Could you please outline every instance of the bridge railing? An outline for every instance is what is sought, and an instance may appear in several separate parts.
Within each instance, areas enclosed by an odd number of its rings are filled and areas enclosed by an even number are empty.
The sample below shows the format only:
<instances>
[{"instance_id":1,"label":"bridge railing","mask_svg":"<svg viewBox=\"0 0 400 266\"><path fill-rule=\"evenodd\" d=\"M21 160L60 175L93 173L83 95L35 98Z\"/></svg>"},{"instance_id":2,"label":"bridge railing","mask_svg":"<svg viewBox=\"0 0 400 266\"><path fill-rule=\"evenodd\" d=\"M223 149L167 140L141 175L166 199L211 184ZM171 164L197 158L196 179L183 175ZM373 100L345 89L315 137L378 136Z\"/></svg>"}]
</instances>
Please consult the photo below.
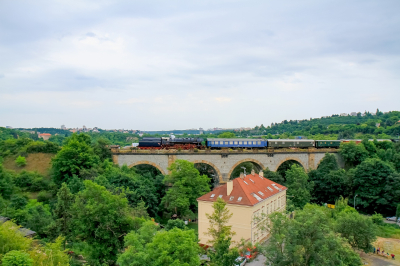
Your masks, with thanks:
<instances>
[{"instance_id":1,"label":"bridge railing","mask_svg":"<svg viewBox=\"0 0 400 266\"><path fill-rule=\"evenodd\" d=\"M338 152L338 149L325 148L323 149L308 148L306 149L273 149L231 149L213 150L209 149L201 150L178 150L174 149L166 150L143 150L135 148L123 148L115 147L111 147L112 154L222 154L220 153L229 154L256 153L264 154L279 153L324 153L328 152L330 153L334 153Z\"/></svg>"}]
</instances>

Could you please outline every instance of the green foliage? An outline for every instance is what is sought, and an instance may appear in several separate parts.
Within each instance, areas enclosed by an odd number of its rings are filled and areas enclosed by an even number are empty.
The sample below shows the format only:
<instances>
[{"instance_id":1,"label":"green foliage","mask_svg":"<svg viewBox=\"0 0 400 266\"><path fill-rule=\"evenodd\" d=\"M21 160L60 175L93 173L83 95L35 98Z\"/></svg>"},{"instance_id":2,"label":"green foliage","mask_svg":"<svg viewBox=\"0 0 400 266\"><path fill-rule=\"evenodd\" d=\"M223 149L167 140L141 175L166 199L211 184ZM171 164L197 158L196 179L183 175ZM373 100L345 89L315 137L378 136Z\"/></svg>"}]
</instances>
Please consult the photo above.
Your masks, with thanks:
<instances>
[{"instance_id":1,"label":"green foliage","mask_svg":"<svg viewBox=\"0 0 400 266\"><path fill-rule=\"evenodd\" d=\"M238 248L235 247L230 249L231 242L231 238L230 237L224 238L226 237L221 237L213 244L213 248L208 250L208 257L210 258L211 264L209 265L218 266L232 266L239 255Z\"/></svg>"},{"instance_id":2,"label":"green foliage","mask_svg":"<svg viewBox=\"0 0 400 266\"><path fill-rule=\"evenodd\" d=\"M359 249L365 252L371 252L372 244L376 239L376 227L370 217L366 217L355 212L349 213L343 212L339 214L337 219L336 230L342 237L346 238L351 246L355 249Z\"/></svg>"},{"instance_id":3,"label":"green foliage","mask_svg":"<svg viewBox=\"0 0 400 266\"><path fill-rule=\"evenodd\" d=\"M162 204L166 206L167 210L177 212L178 215L185 216L189 216L197 211L197 198L211 191L208 185L210 179L205 175L200 175L198 170L195 168L193 163L183 160L176 160L168 169L171 173L165 177L164 182L172 185L162 200Z\"/></svg>"},{"instance_id":4,"label":"green foliage","mask_svg":"<svg viewBox=\"0 0 400 266\"><path fill-rule=\"evenodd\" d=\"M354 193L358 194L357 201L357 205L361 207L362 210L368 213L372 213L376 212L386 214L394 214L396 204L400 203L400 176L394 170L390 164L379 159L367 159L357 166L353 180L353 185L356 189Z\"/></svg>"},{"instance_id":5,"label":"green foliage","mask_svg":"<svg viewBox=\"0 0 400 266\"><path fill-rule=\"evenodd\" d=\"M244 171L243 167L244 167L247 174L251 172L254 168L254 165L250 162L245 162L241 163L237 166L235 168L232 172L230 179L233 179L239 177L241 173L245 172Z\"/></svg>"},{"instance_id":6,"label":"green foliage","mask_svg":"<svg viewBox=\"0 0 400 266\"><path fill-rule=\"evenodd\" d=\"M121 266L139 266L143 265L154 266L173 265L196 266L200 265L199 253L200 252L196 236L193 230L183 230L176 228L174 228L168 231L159 231L156 233L150 230L148 235L152 238L147 238L143 236L144 232L140 231L138 233L130 232L125 238L125 246L127 247L124 253L119 256L117 263Z\"/></svg>"},{"instance_id":7,"label":"green foliage","mask_svg":"<svg viewBox=\"0 0 400 266\"><path fill-rule=\"evenodd\" d=\"M104 170L103 174L99 176L95 179L95 182L104 186L114 193L119 193L124 192L128 200L130 205L136 207L142 202L144 202L148 213L153 217L155 217L159 211L161 198L165 195L164 177L157 172L153 172L147 168L142 168L139 170L129 168L125 165L121 167L118 166L106 161L103 166Z\"/></svg>"},{"instance_id":8,"label":"green foliage","mask_svg":"<svg viewBox=\"0 0 400 266\"><path fill-rule=\"evenodd\" d=\"M100 160L103 161L108 159L111 160L112 158L111 150L107 147L111 144L109 140L102 138L98 139L97 139L95 143L92 146L95 154L99 156Z\"/></svg>"},{"instance_id":9,"label":"green foliage","mask_svg":"<svg viewBox=\"0 0 400 266\"><path fill-rule=\"evenodd\" d=\"M275 212L270 215L270 228L271 238L263 252L266 257L268 263L275 265L342 265L362 265L361 260L358 254L352 250L345 240L337 235L333 230L334 224L325 208L313 205L306 205L305 209L297 211L294 219L290 219L284 214L279 212Z\"/></svg>"},{"instance_id":10,"label":"green foliage","mask_svg":"<svg viewBox=\"0 0 400 266\"><path fill-rule=\"evenodd\" d=\"M218 138L234 138L236 137L234 133L230 132L225 132L220 134L219 133Z\"/></svg>"},{"instance_id":11,"label":"green foliage","mask_svg":"<svg viewBox=\"0 0 400 266\"><path fill-rule=\"evenodd\" d=\"M213 203L213 208L214 212L211 214L206 214L207 219L208 217L209 223L208 231L209 232L205 233L211 237L209 244L214 245L218 240L230 238L236 233L231 230L232 226L226 225L229 221L233 214L229 212L226 206L226 202L220 198L216 198L218 199Z\"/></svg>"},{"instance_id":12,"label":"green foliage","mask_svg":"<svg viewBox=\"0 0 400 266\"><path fill-rule=\"evenodd\" d=\"M377 225L382 225L384 224L383 217L381 214L377 213L376 213L372 215L371 218L373 223Z\"/></svg>"},{"instance_id":13,"label":"green foliage","mask_svg":"<svg viewBox=\"0 0 400 266\"><path fill-rule=\"evenodd\" d=\"M369 154L362 143L358 144L354 142L342 142L340 145L340 153L347 163L348 163L352 166L356 166L359 164L368 157Z\"/></svg>"},{"instance_id":14,"label":"green foliage","mask_svg":"<svg viewBox=\"0 0 400 266\"><path fill-rule=\"evenodd\" d=\"M60 146L56 143L49 141L43 141L45 142L39 141L35 141L37 142L30 142L26 147L26 152L29 153L56 153L61 149Z\"/></svg>"},{"instance_id":15,"label":"green foliage","mask_svg":"<svg viewBox=\"0 0 400 266\"><path fill-rule=\"evenodd\" d=\"M292 165L291 169L286 172L286 187L288 188L287 193L287 197L290 197L291 201L296 208L302 209L306 204L310 202L311 197L310 190L312 187L313 183L308 181L308 176L302 167L296 165Z\"/></svg>"},{"instance_id":16,"label":"green foliage","mask_svg":"<svg viewBox=\"0 0 400 266\"><path fill-rule=\"evenodd\" d=\"M283 185L285 185L285 181L283 177L277 172L273 172L267 168L263 170L264 178L266 178L276 183Z\"/></svg>"},{"instance_id":17,"label":"green foliage","mask_svg":"<svg viewBox=\"0 0 400 266\"><path fill-rule=\"evenodd\" d=\"M377 236L385 238L391 238L400 239L400 228L398 225L394 224L389 224L385 223L377 227Z\"/></svg>"},{"instance_id":18,"label":"green foliage","mask_svg":"<svg viewBox=\"0 0 400 266\"><path fill-rule=\"evenodd\" d=\"M68 140L61 150L57 154L52 160L53 178L56 184L60 185L64 182L70 181L73 177L75 175L79 177L81 171L90 169L96 166L99 162L99 157L94 153L93 149L90 145L90 137L84 134L73 134Z\"/></svg>"},{"instance_id":19,"label":"green foliage","mask_svg":"<svg viewBox=\"0 0 400 266\"><path fill-rule=\"evenodd\" d=\"M133 221L129 214L130 210L128 206L128 202L124 194L114 195L104 187L96 184L91 181L84 181L85 189L77 194L76 199L72 207L72 219L71 228L75 237L87 242L90 246L90 258L93 264L103 263L109 261L115 261L119 250L123 247L123 236L132 229Z\"/></svg>"},{"instance_id":20,"label":"green foliage","mask_svg":"<svg viewBox=\"0 0 400 266\"><path fill-rule=\"evenodd\" d=\"M147 245L146 248L149 257L154 263L144 264L145 265L152 265L156 266L169 265L175 265L196 266L200 265L199 253L199 247L197 243L197 238L193 230L182 230L175 228L169 231L161 231L156 234L152 242Z\"/></svg>"},{"instance_id":21,"label":"green foliage","mask_svg":"<svg viewBox=\"0 0 400 266\"><path fill-rule=\"evenodd\" d=\"M48 190L51 185L42 175L36 172L22 170L18 175L17 173L14 177L14 181L15 185L23 190L23 191L36 192L43 190Z\"/></svg>"},{"instance_id":22,"label":"green foliage","mask_svg":"<svg viewBox=\"0 0 400 266\"><path fill-rule=\"evenodd\" d=\"M22 167L26 165L27 164L26 159L26 158L22 156L18 156L15 161L15 162L18 167Z\"/></svg>"},{"instance_id":23,"label":"green foliage","mask_svg":"<svg viewBox=\"0 0 400 266\"><path fill-rule=\"evenodd\" d=\"M16 250L13 250L4 255L4 256L2 260L2 265L5 266L31 266L33 265L33 261L30 257L30 255L25 252Z\"/></svg>"},{"instance_id":24,"label":"green foliage","mask_svg":"<svg viewBox=\"0 0 400 266\"><path fill-rule=\"evenodd\" d=\"M137 206L133 208L133 210L132 214L136 217L147 219L149 219L150 218L147 211L148 208L145 206L145 202L141 200L137 205Z\"/></svg>"},{"instance_id":25,"label":"green foliage","mask_svg":"<svg viewBox=\"0 0 400 266\"><path fill-rule=\"evenodd\" d=\"M13 250L16 250L27 251L31 245L32 241L33 240L29 238L25 238L19 231L20 227L15 224L11 221L6 221L8 222L0 223L0 259L7 253Z\"/></svg>"},{"instance_id":26,"label":"green foliage","mask_svg":"<svg viewBox=\"0 0 400 266\"><path fill-rule=\"evenodd\" d=\"M186 227L185 222L182 220L179 219L171 220L172 219L168 220L167 225L165 227L166 230L168 231L174 228L178 228L182 230L184 230Z\"/></svg>"},{"instance_id":27,"label":"green foliage","mask_svg":"<svg viewBox=\"0 0 400 266\"><path fill-rule=\"evenodd\" d=\"M62 246L65 241L63 237L59 237L53 242L49 242L43 245L36 246L35 249L29 252L31 257L33 260L33 265L38 265L61 266L69 266L69 258L67 254L62 250Z\"/></svg>"},{"instance_id":28,"label":"green foliage","mask_svg":"<svg viewBox=\"0 0 400 266\"><path fill-rule=\"evenodd\" d=\"M61 235L68 239L71 235L71 229L70 225L72 218L72 206L74 201L74 197L66 184L67 183L63 183L57 194L57 202L54 210L55 226L55 230L57 231L57 235ZM65 248L65 241L64 243L64 250Z\"/></svg>"},{"instance_id":29,"label":"green foliage","mask_svg":"<svg viewBox=\"0 0 400 266\"><path fill-rule=\"evenodd\" d=\"M53 222L52 214L51 214L49 206L35 200L29 200L27 204L24 207L20 206L14 206L14 203L12 202L11 206L17 207L14 209L10 209L8 212L9 217L15 219L17 223L36 232L40 237L45 237L49 234L48 229Z\"/></svg>"},{"instance_id":30,"label":"green foliage","mask_svg":"<svg viewBox=\"0 0 400 266\"><path fill-rule=\"evenodd\" d=\"M0 196L1 196L5 199L10 199L11 196L14 190L14 185L12 175L10 171L7 171L0 163Z\"/></svg>"}]
</instances>

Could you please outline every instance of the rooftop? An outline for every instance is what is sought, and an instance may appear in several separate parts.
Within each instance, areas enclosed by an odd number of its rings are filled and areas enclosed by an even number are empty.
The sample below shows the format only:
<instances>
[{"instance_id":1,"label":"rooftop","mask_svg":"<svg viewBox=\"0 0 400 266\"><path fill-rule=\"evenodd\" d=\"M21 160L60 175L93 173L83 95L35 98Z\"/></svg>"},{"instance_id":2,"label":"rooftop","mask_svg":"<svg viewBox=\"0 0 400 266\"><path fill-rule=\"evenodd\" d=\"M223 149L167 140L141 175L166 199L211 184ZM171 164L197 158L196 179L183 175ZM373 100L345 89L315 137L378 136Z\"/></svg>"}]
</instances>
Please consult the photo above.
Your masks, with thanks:
<instances>
[{"instance_id":1,"label":"rooftop","mask_svg":"<svg viewBox=\"0 0 400 266\"><path fill-rule=\"evenodd\" d=\"M199 201L209 201L213 202L217 200L217 198L221 198L229 204L252 206L262 201L287 189L286 187L279 184L263 177L256 173L252 173L245 176L236 178L231 181L233 185L233 189L229 195L227 193L227 188L228 184L222 185L216 188L212 191L202 196L197 199Z\"/></svg>"}]
</instances>

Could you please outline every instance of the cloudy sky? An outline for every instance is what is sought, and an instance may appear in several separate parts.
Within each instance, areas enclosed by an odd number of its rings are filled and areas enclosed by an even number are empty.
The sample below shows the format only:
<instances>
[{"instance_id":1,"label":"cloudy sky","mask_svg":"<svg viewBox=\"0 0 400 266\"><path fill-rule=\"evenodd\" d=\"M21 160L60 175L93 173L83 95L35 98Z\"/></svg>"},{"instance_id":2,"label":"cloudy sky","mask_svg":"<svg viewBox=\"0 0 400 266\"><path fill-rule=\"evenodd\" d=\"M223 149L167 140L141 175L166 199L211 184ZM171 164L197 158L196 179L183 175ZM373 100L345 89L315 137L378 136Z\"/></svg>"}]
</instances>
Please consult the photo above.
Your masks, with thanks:
<instances>
[{"instance_id":1,"label":"cloudy sky","mask_svg":"<svg viewBox=\"0 0 400 266\"><path fill-rule=\"evenodd\" d=\"M25 127L79 127L122 128L148 130L252 126L293 119L303 119L353 111L400 110L400 0L272 1L173 1L119 1L113 0L73 1L67 0L37 1L1 0L0 5L0 126Z\"/></svg>"}]
</instances>

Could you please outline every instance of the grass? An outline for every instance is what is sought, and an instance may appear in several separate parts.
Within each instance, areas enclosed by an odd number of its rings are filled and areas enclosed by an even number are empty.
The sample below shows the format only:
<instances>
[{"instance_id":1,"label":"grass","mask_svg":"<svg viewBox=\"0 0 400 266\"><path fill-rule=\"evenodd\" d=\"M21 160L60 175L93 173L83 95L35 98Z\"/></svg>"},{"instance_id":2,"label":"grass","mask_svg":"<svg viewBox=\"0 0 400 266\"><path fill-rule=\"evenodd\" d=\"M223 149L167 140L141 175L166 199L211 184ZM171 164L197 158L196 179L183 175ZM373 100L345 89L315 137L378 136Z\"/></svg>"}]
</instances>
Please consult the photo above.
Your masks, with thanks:
<instances>
[{"instance_id":1,"label":"grass","mask_svg":"<svg viewBox=\"0 0 400 266\"><path fill-rule=\"evenodd\" d=\"M395 224L386 224L385 222L385 224L378 226L377 236L384 238L389 238L400 239L400 226L399 226Z\"/></svg>"},{"instance_id":2,"label":"grass","mask_svg":"<svg viewBox=\"0 0 400 266\"><path fill-rule=\"evenodd\" d=\"M16 156L8 156L4 159L3 166L7 169L16 171L18 173L22 171L22 170L31 171L36 171L43 175L45 177L49 177L49 171L51 167L51 160L55 155L56 154L44 153L30 153L26 158L27 165L26 163L26 165L22 167L18 167L15 162Z\"/></svg>"}]
</instances>

